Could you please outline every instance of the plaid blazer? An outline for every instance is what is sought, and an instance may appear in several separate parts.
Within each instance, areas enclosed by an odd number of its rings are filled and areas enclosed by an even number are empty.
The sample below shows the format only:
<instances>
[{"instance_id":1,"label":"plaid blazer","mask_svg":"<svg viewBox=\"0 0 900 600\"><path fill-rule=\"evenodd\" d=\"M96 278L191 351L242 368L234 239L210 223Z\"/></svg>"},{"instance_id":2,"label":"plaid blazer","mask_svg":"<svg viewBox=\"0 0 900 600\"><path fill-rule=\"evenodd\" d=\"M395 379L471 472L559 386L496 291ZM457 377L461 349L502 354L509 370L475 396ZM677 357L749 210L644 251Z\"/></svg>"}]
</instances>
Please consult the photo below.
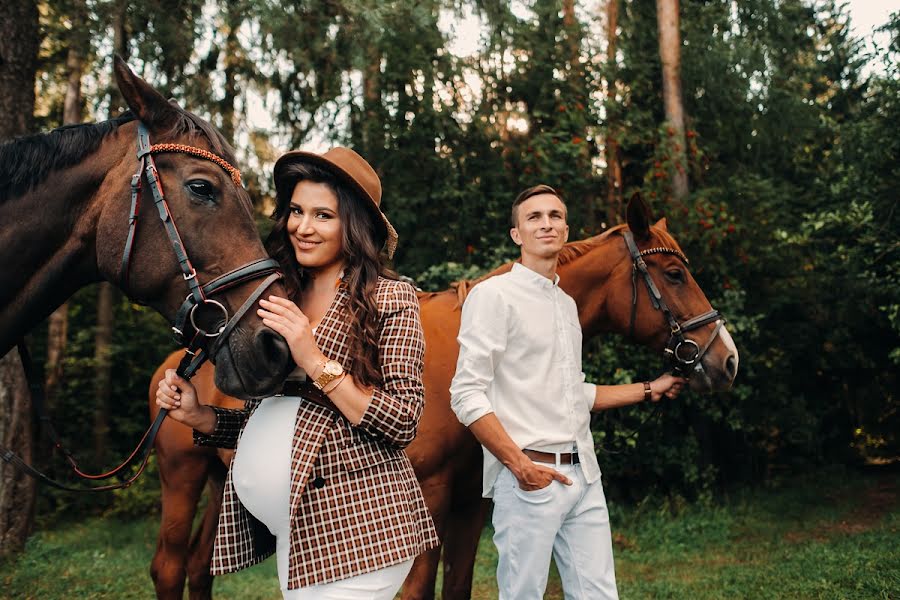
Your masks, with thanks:
<instances>
[{"instance_id":1,"label":"plaid blazer","mask_svg":"<svg viewBox=\"0 0 900 600\"><path fill-rule=\"evenodd\" d=\"M288 587L292 589L344 579L408 560L437 545L439 539L410 462L402 449L414 439L424 403L423 372L424 338L416 295L411 285L379 277L376 294L380 323L379 345L383 384L375 392L359 426L353 426L342 414L327 406L328 398L307 384L298 413L293 443L290 502L291 534ZM229 468L215 542L211 574L229 573L257 563L275 552L275 540L269 530L243 507L235 492ZM346 313L349 295L344 285L339 287L335 299L315 330L316 343L325 355L350 369L354 358L349 355L350 329ZM210 436L194 431L195 444L235 448L249 416L260 402L249 401L243 411L213 407L217 415L216 429Z\"/></svg>"}]
</instances>

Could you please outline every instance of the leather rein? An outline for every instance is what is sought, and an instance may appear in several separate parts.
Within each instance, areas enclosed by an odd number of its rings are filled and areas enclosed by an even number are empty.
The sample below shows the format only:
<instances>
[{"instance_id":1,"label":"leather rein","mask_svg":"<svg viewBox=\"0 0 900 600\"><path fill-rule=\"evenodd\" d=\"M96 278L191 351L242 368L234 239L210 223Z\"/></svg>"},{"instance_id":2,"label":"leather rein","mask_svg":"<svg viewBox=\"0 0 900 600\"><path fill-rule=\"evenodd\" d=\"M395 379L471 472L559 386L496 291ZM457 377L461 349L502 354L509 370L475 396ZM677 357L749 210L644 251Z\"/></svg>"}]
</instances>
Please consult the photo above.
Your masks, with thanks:
<instances>
[{"instance_id":1,"label":"leather rein","mask_svg":"<svg viewBox=\"0 0 900 600\"><path fill-rule=\"evenodd\" d=\"M197 278L197 273L188 256L168 205L153 157L162 153L184 153L215 163L228 173L235 185L241 186L240 172L221 157L201 148L179 144L151 144L148 128L139 120L137 142L138 171L132 176L129 226L122 258L119 277L122 289L127 289L130 265L135 243L143 179L147 180L158 213L174 251L189 292L176 314L172 328L176 341L187 350L177 370L178 375L189 381L206 360L220 349L236 325L270 285L282 277L278 261L270 258L253 261L201 285ZM168 409L161 409L135 449L123 463L108 472L94 475L82 472L72 454L65 449L44 411L44 391L23 340L17 344L38 417L57 448L62 452L76 474L81 478L96 481L120 476L138 457L141 465L130 477L117 483L93 487L77 488L58 482L29 465L12 451L0 445L0 458L40 481L61 490L80 492L101 492L129 487L145 469L157 434L167 414ZM232 316L221 302L209 297L251 280L265 278ZM202 323L198 323L198 311L211 311L214 317L209 331Z\"/></svg>"},{"instance_id":2,"label":"leather rein","mask_svg":"<svg viewBox=\"0 0 900 600\"><path fill-rule=\"evenodd\" d=\"M677 257L687 266L689 262L686 256L679 250L665 247L655 247L640 251L637 246L632 231L624 231L623 236L632 259L632 307L629 331L630 337L634 338L637 307L638 286L637 281L639 274L646 285L653 309L661 311L670 329L670 337L663 352L675 373L688 379L693 371L702 369L701 361L713 342L718 336L725 322L724 317L714 309L680 323L673 315L654 282L643 257L654 254L669 254ZM686 337L685 333L701 328L710 323L716 323L714 330L702 348L694 341Z\"/></svg>"}]
</instances>

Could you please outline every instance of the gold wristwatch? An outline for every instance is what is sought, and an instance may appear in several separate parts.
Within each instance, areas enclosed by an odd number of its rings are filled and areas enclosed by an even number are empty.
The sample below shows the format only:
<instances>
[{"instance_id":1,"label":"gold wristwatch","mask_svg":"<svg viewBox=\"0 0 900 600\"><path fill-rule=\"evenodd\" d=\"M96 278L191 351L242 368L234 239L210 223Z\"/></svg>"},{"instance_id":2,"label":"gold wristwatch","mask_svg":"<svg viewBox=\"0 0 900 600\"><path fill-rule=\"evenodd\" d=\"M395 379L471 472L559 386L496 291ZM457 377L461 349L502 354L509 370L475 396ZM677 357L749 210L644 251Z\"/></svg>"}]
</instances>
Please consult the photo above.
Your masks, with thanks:
<instances>
[{"instance_id":1,"label":"gold wristwatch","mask_svg":"<svg viewBox=\"0 0 900 600\"><path fill-rule=\"evenodd\" d=\"M321 390L329 383L344 373L343 366L338 362L334 360L326 360L323 365L323 371L313 382L314 386Z\"/></svg>"}]
</instances>

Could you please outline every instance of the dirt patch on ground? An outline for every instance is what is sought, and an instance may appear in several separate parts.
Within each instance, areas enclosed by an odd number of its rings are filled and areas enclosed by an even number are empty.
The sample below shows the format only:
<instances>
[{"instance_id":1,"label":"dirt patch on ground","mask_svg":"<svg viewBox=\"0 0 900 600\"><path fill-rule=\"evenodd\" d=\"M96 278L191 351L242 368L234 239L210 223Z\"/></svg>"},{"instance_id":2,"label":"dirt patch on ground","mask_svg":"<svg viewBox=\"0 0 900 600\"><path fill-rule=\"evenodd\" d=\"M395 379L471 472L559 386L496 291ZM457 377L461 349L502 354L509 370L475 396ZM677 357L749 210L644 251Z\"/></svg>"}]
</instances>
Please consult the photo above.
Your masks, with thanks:
<instances>
[{"instance_id":1,"label":"dirt patch on ground","mask_svg":"<svg viewBox=\"0 0 900 600\"><path fill-rule=\"evenodd\" d=\"M859 533L870 530L880 522L886 514L890 512L900 504L900 492L896 481L884 478L875 485L867 489L864 493L860 503L845 519L830 528L836 533Z\"/></svg>"},{"instance_id":2,"label":"dirt patch on ground","mask_svg":"<svg viewBox=\"0 0 900 600\"><path fill-rule=\"evenodd\" d=\"M637 544L633 540L622 534L615 531L612 535L612 539L613 545L615 550L634 550L637 548Z\"/></svg>"},{"instance_id":3,"label":"dirt patch on ground","mask_svg":"<svg viewBox=\"0 0 900 600\"><path fill-rule=\"evenodd\" d=\"M705 552L701 555L685 559L672 560L662 563L647 564L629 563L626 570L617 568L617 579L625 582L648 581L654 581L662 579L675 579L683 583L690 583L695 581L701 576L705 576L714 571L733 566L751 567L756 564L756 561L740 558L734 556Z\"/></svg>"},{"instance_id":4,"label":"dirt patch on ground","mask_svg":"<svg viewBox=\"0 0 900 600\"><path fill-rule=\"evenodd\" d=\"M854 506L839 522L823 523L817 527L815 532L808 531L787 533L783 538L790 543L800 543L812 540L821 541L840 535L856 535L869 531L878 525L886 514L900 506L900 488L896 479L892 477L882 476L877 482L864 489L859 496Z\"/></svg>"}]
</instances>

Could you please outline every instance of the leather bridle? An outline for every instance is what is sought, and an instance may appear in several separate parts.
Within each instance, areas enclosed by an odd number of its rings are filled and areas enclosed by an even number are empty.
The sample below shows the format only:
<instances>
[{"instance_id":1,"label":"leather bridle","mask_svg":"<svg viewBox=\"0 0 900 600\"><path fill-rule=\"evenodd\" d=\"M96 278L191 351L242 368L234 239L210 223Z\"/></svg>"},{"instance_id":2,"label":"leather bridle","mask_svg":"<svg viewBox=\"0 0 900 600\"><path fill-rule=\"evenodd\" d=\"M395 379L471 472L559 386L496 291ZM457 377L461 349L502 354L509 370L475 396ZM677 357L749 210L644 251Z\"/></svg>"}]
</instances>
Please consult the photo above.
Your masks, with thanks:
<instances>
[{"instance_id":1,"label":"leather bridle","mask_svg":"<svg viewBox=\"0 0 900 600\"><path fill-rule=\"evenodd\" d=\"M271 284L282 278L279 262L270 258L255 260L215 278L204 285L197 280L197 273L188 256L168 205L153 157L156 154L177 152L192 155L215 163L228 173L234 185L241 186L240 172L222 158L207 150L180 144L151 144L147 127L139 120L137 142L138 169L131 180L131 204L128 229L120 269L119 278L122 289L127 289L130 277L129 268L134 251L140 205L142 181L147 180L160 218L173 248L189 292L176 314L172 328L177 342L187 350L176 372L185 379L190 379L207 359L219 350L240 320ZM23 341L18 346L23 365L31 390L35 411L55 445L80 477L89 480L105 480L123 474L137 456L141 457L140 467L124 481L114 484L85 488L75 488L54 480L31 466L10 450L0 446L0 458L40 481L62 490L82 492L99 492L129 487L145 469L157 433L168 412L162 408L137 447L123 463L109 472L97 475L87 474L81 471L73 455L62 446L58 435L44 413L44 392ZM226 306L209 297L251 280L262 277L263 281L230 318ZM203 323L198 324L198 310L206 309L220 316L209 321L214 325L207 330Z\"/></svg>"},{"instance_id":2,"label":"leather bridle","mask_svg":"<svg viewBox=\"0 0 900 600\"><path fill-rule=\"evenodd\" d=\"M123 289L127 289L130 263L133 252L139 212L142 181L147 180L160 218L173 248L189 292L176 314L172 328L176 341L188 349L178 374L189 379L206 359L220 348L237 323L272 283L282 277L278 262L270 258L256 260L222 275L204 285L198 281L196 271L187 254L168 205L153 158L155 154L178 152L199 157L218 165L229 174L236 186L241 184L240 172L222 158L204 149L178 144L163 144L151 145L148 129L139 121L137 144L138 169L131 181L131 206L128 230L120 268L120 279ZM223 304L208 297L259 277L266 277L263 281L231 318ZM208 332L197 324L196 315L199 309L210 309L221 314L221 318L212 320L218 327ZM208 349L205 343L210 339L216 339Z\"/></svg>"},{"instance_id":3,"label":"leather bridle","mask_svg":"<svg viewBox=\"0 0 900 600\"><path fill-rule=\"evenodd\" d=\"M632 260L632 305L629 331L630 337L634 338L638 290L637 278L640 273L646 286L654 310L661 311L670 329L670 335L665 348L664 353L675 373L688 379L692 372L702 368L701 361L713 342L719 334L726 320L714 309L680 323L673 315L654 282L643 257L654 254L669 254L677 257L687 266L689 261L683 253L676 249L664 247L655 247L640 251L631 231L624 231L623 236ZM702 348L694 341L686 337L685 333L701 328L710 323L716 323L714 330Z\"/></svg>"}]
</instances>

